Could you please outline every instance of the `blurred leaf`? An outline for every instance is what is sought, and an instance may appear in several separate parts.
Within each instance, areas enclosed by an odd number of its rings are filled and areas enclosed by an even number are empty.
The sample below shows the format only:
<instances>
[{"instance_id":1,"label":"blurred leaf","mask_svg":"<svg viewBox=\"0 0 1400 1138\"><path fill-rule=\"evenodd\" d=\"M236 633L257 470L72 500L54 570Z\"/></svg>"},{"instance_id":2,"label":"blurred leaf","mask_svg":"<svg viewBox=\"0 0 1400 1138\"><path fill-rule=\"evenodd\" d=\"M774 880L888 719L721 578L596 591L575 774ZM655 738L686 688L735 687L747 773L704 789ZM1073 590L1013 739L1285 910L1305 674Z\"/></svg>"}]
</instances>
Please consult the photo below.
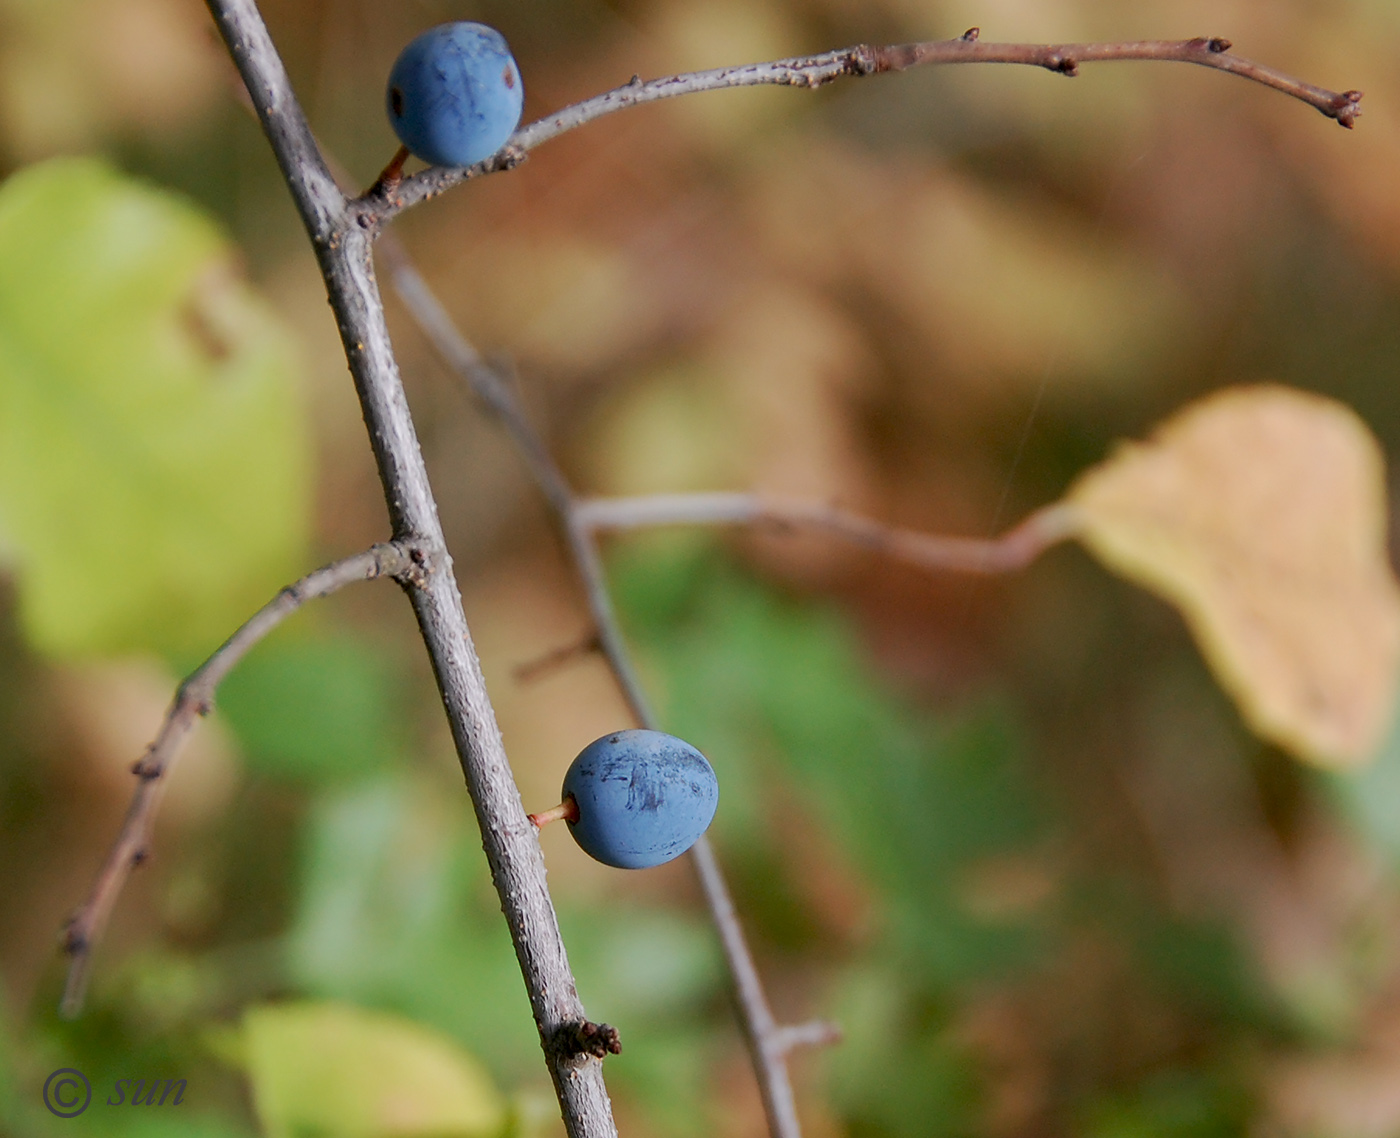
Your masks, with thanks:
<instances>
[{"instance_id":1,"label":"blurred leaf","mask_svg":"<svg viewBox=\"0 0 1400 1138\"><path fill-rule=\"evenodd\" d=\"M158 1110L142 1110L121 1118L113 1126L110 1113L104 1123L104 1129L109 1138L252 1138L249 1130L215 1114L164 1114ZM180 1106L189 1105L187 1099Z\"/></svg>"},{"instance_id":2,"label":"blurred leaf","mask_svg":"<svg viewBox=\"0 0 1400 1138\"><path fill-rule=\"evenodd\" d=\"M1254 730L1302 758L1326 766L1355 766L1373 755L1391 719L1400 659L1400 595L1386 553L1386 504L1381 450L1361 420L1343 404L1272 384L1217 392L1170 419L1145 443L1131 443L1082 477L1069 492L1082 540L1107 567L1163 596L1181 609L1214 671Z\"/></svg>"},{"instance_id":3,"label":"blurred leaf","mask_svg":"<svg viewBox=\"0 0 1400 1138\"><path fill-rule=\"evenodd\" d=\"M1364 836L1385 854L1393 866L1400 867L1400 716L1392 722L1386 739L1370 763L1359 769L1328 772L1326 777L1334 798Z\"/></svg>"},{"instance_id":4,"label":"blurred leaf","mask_svg":"<svg viewBox=\"0 0 1400 1138\"><path fill-rule=\"evenodd\" d=\"M7 155L29 158L96 148L103 138L133 130L163 132L186 127L206 110L220 89L213 46L202 32L197 14L176 0L5 0L0 5L6 32L0 46L0 116Z\"/></svg>"},{"instance_id":5,"label":"blurred leaf","mask_svg":"<svg viewBox=\"0 0 1400 1138\"><path fill-rule=\"evenodd\" d=\"M649 643L671 684L665 718L669 729L701 746L715 767L723 790L714 829L737 880L747 880L746 865L761 864L770 888L744 898L770 937L781 938L771 923L786 907L773 885L795 871L777 847L773 818L795 786L798 800L878 887L889 910L889 932L931 983L993 974L1026 957L1030 913L1016 920L990 920L967 904L963 870L980 859L1030 848L1044 836L1047 819L1038 805L1005 709L995 704L944 725L913 714L879 689L845 625L828 611L784 601L701 550L684 559L675 548L641 543L625 548L618 560L617 597L626 611L642 607L654 620L637 633Z\"/></svg>"},{"instance_id":6,"label":"blurred leaf","mask_svg":"<svg viewBox=\"0 0 1400 1138\"><path fill-rule=\"evenodd\" d=\"M580 991L585 994L590 1017L618 1026L624 1041L623 1053L608 1060L608 1085L637 1099L652 1125L669 1134L705 1134L713 1132L713 1090L709 1072L720 1042L704 1014L720 999L726 984L714 930L705 918L672 910L569 905L568 896L560 894L560 922Z\"/></svg>"},{"instance_id":7,"label":"blurred leaf","mask_svg":"<svg viewBox=\"0 0 1400 1138\"><path fill-rule=\"evenodd\" d=\"M288 627L258 646L221 686L217 705L238 736L251 769L277 776L328 782L349 779L383 768L403 750L398 734L404 729L395 712L403 698L396 664L366 642L348 634L310 636Z\"/></svg>"},{"instance_id":8,"label":"blurred leaf","mask_svg":"<svg viewBox=\"0 0 1400 1138\"><path fill-rule=\"evenodd\" d=\"M490 1034L492 1048L483 1058L498 1075L534 1074L538 1068L538 1040L513 948L490 885L475 828L468 819L465 795L447 796L401 779L382 779L323 796L310 815L297 913L288 936L288 962L292 977L308 993L391 1007L444 1030Z\"/></svg>"},{"instance_id":9,"label":"blurred leaf","mask_svg":"<svg viewBox=\"0 0 1400 1138\"><path fill-rule=\"evenodd\" d=\"M1170 1070L1155 1074L1132 1094L1105 1098L1091 1107L1082 1132L1088 1138L1229 1138L1247 1131L1250 1103L1239 1090L1195 1071Z\"/></svg>"},{"instance_id":10,"label":"blurred leaf","mask_svg":"<svg viewBox=\"0 0 1400 1138\"><path fill-rule=\"evenodd\" d=\"M0 1129L12 1124L19 1112L18 1098L15 1092L14 1054L11 1040L15 1029L10 1014L6 992L0 991Z\"/></svg>"},{"instance_id":11,"label":"blurred leaf","mask_svg":"<svg viewBox=\"0 0 1400 1138\"><path fill-rule=\"evenodd\" d=\"M950 1026L947 1010L930 1005L911 987L908 976L896 967L868 965L847 971L838 989L834 1018L842 1025L843 1039L825 1062L834 1096L856 1135L906 1135L910 1138L958 1138L983 1132L977 1125L984 1092L972 1055Z\"/></svg>"},{"instance_id":12,"label":"blurred leaf","mask_svg":"<svg viewBox=\"0 0 1400 1138\"><path fill-rule=\"evenodd\" d=\"M232 270L233 251L215 225L191 205L90 159L61 159L30 167L0 187L0 552L18 574L21 621L30 641L44 653L65 657L147 650L178 654L206 651L290 577L301 563L307 527L309 444L295 392L296 353L289 335Z\"/></svg>"},{"instance_id":13,"label":"blurred leaf","mask_svg":"<svg viewBox=\"0 0 1400 1138\"><path fill-rule=\"evenodd\" d=\"M1133 249L1107 238L1101 224L1043 196L1012 192L988 179L965 179L940 160L929 167L871 161L871 152L833 139L790 136L771 144L755 190L766 246L774 249L788 275L846 294L864 288L909 341L900 345L942 384L957 382L959 398L975 404L1011 384L1110 385L1113 389L1150 379L1198 335L1203 322L1193 319L1190 300L1168 273ZM890 90L833 92L834 103L854 97L872 100L886 116L897 108L901 86L917 87L926 78L905 74ZM947 119L948 102L925 87L926 99ZM983 121L979 143L996 129Z\"/></svg>"},{"instance_id":14,"label":"blurred leaf","mask_svg":"<svg viewBox=\"0 0 1400 1138\"><path fill-rule=\"evenodd\" d=\"M246 1055L255 1104L268 1138L372 1138L419 1135L441 1138L499 1134L508 1117L504 1100L478 1062L448 1038L401 1017L340 1004L306 1002L251 1008L244 1017Z\"/></svg>"},{"instance_id":15,"label":"blurred leaf","mask_svg":"<svg viewBox=\"0 0 1400 1138\"><path fill-rule=\"evenodd\" d=\"M602 1017L641 1016L671 1020L717 994L723 986L723 971L713 930L704 918L671 910L611 907L605 911L592 907L563 910L560 923L580 976L586 978L590 1012Z\"/></svg>"},{"instance_id":16,"label":"blurred leaf","mask_svg":"<svg viewBox=\"0 0 1400 1138\"><path fill-rule=\"evenodd\" d=\"M710 376L698 369L690 372L672 369L647 376L616 399L602 431L597 431L591 445L593 473L591 479L601 493L619 494L698 490L746 485L751 462L746 455L745 432L735 425L741 414Z\"/></svg>"},{"instance_id":17,"label":"blurred leaf","mask_svg":"<svg viewBox=\"0 0 1400 1138\"><path fill-rule=\"evenodd\" d=\"M306 991L390 1007L466 1039L490 1038L493 1046L482 1058L500 1078L529 1081L540 1076L538 1042L516 959L488 881L476 832L460 803L403 780L381 780L324 796L312 814L300 906L287 946L292 977ZM556 897L572 963L592 1016L619 1026L627 1045L613 1076L667 1132L695 1132L706 1119L708 1055L714 1041L705 1017L723 984L713 935L704 920L664 909L572 907L567 893Z\"/></svg>"}]
</instances>

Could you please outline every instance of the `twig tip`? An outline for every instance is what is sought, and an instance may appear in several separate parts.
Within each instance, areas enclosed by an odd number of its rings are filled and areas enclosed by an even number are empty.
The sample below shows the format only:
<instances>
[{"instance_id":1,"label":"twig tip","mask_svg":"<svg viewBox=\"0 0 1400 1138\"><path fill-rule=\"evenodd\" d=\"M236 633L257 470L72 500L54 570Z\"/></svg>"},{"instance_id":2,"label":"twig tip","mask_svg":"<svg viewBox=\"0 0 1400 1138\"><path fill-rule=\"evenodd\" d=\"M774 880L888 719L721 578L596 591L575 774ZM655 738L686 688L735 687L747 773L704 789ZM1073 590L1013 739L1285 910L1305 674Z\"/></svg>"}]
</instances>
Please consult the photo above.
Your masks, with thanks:
<instances>
[{"instance_id":1,"label":"twig tip","mask_svg":"<svg viewBox=\"0 0 1400 1138\"><path fill-rule=\"evenodd\" d=\"M1349 90L1334 98L1330 110L1324 110L1324 113L1330 113L1340 125L1348 129L1354 128L1355 120L1361 113L1360 102L1364 94L1359 90Z\"/></svg>"}]
</instances>

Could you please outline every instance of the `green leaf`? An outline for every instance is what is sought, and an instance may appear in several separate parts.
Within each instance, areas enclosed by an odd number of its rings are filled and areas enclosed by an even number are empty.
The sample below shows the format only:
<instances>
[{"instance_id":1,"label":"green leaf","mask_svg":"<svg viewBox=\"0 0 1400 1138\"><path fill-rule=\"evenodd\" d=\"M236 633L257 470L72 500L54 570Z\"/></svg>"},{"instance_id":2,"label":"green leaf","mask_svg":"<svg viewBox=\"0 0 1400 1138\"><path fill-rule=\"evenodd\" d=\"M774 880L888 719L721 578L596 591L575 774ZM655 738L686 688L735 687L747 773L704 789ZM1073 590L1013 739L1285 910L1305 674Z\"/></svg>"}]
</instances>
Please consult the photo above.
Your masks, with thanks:
<instances>
[{"instance_id":1,"label":"green leaf","mask_svg":"<svg viewBox=\"0 0 1400 1138\"><path fill-rule=\"evenodd\" d=\"M310 452L305 423L295 390L296 354L291 337L234 271L234 252L215 224L190 204L90 159L68 158L29 167L0 186L0 558L17 573L21 624L36 649L59 658L149 649L177 656L204 653L300 569L307 532Z\"/></svg>"},{"instance_id":2,"label":"green leaf","mask_svg":"<svg viewBox=\"0 0 1400 1138\"><path fill-rule=\"evenodd\" d=\"M395 708L402 705L402 687L394 661L359 638L345 634L307 636L300 624L286 626L260 644L221 686L217 705L236 733L251 769L276 776L322 782L344 781L384 768L400 755Z\"/></svg>"},{"instance_id":3,"label":"green leaf","mask_svg":"<svg viewBox=\"0 0 1400 1138\"><path fill-rule=\"evenodd\" d=\"M395 1008L447 1031L489 1034L493 1046L485 1059L499 1076L522 1077L538 1072L538 1040L515 954L481 855L480 841L462 795L445 796L441 789L399 777L368 781L321 795L309 819L297 911L286 943L291 978L304 992Z\"/></svg>"},{"instance_id":4,"label":"green leaf","mask_svg":"<svg viewBox=\"0 0 1400 1138\"><path fill-rule=\"evenodd\" d=\"M1400 718L1393 718L1383 742L1366 763L1353 770L1327 772L1324 777L1334 797L1357 831L1383 853L1394 867L1400 868Z\"/></svg>"},{"instance_id":5,"label":"green leaf","mask_svg":"<svg viewBox=\"0 0 1400 1138\"><path fill-rule=\"evenodd\" d=\"M110 1111L103 1127L107 1138L254 1138L250 1131L219 1115L210 1113L200 1114L163 1113L159 1110L143 1110L114 1120ZM181 1105L182 1110L189 1104L187 1099Z\"/></svg>"},{"instance_id":6,"label":"green leaf","mask_svg":"<svg viewBox=\"0 0 1400 1138\"><path fill-rule=\"evenodd\" d=\"M968 908L966 877L982 860L1027 853L1046 837L1048 822L1006 708L993 703L945 723L917 714L880 688L845 624L830 611L787 601L701 551L687 559L649 544L631 543L619 555L617 599L629 615L639 601L655 620L638 626L668 679L667 727L702 748L716 768L722 793L714 831L739 886L760 877L770 888L743 897L765 936L792 942L792 905L782 896L783 860L772 847L771 803L787 779L827 833L836 838L883 896L890 932L929 977L944 981L999 972L1029 959L1037 914L1028 911L1009 921L989 919Z\"/></svg>"},{"instance_id":7,"label":"green leaf","mask_svg":"<svg viewBox=\"0 0 1400 1138\"><path fill-rule=\"evenodd\" d=\"M622 1054L607 1060L609 1086L639 1106L651 1131L673 1135L712 1134L716 1121L710 1072L718 1051L733 1043L728 1037L719 1038L704 1014L722 1000L725 988L723 966L712 927L705 918L669 909L571 903L563 892L557 897L561 926L580 991L586 993L590 1018L617 1026L625 1039Z\"/></svg>"},{"instance_id":8,"label":"green leaf","mask_svg":"<svg viewBox=\"0 0 1400 1138\"><path fill-rule=\"evenodd\" d=\"M499 1135L509 1116L504 1100L478 1062L446 1036L401 1017L334 1003L300 1002L251 1008L243 1019L247 1066L257 1111L268 1138L384 1138L428 1134L438 1138Z\"/></svg>"},{"instance_id":9,"label":"green leaf","mask_svg":"<svg viewBox=\"0 0 1400 1138\"><path fill-rule=\"evenodd\" d=\"M1227 1138L1247 1131L1251 1104L1241 1090L1220 1079L1189 1070L1168 1070L1153 1074L1131 1093L1108 1096L1092 1104L1079 1131L1091 1138Z\"/></svg>"}]
</instances>

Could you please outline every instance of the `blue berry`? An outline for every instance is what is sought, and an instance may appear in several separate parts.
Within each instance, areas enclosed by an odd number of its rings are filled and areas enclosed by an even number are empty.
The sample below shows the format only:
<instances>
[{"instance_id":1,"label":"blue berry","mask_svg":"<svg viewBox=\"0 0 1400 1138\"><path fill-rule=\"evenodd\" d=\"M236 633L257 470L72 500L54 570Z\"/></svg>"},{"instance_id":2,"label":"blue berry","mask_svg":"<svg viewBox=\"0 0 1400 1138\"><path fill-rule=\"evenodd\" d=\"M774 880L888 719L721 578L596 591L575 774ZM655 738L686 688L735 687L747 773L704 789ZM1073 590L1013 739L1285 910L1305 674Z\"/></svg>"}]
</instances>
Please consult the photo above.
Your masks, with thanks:
<instances>
[{"instance_id":1,"label":"blue berry","mask_svg":"<svg viewBox=\"0 0 1400 1138\"><path fill-rule=\"evenodd\" d=\"M563 795L576 803L577 818L569 822L571 832L583 851L603 863L620 868L646 868L666 863L688 850L708 828L716 809L719 789L713 769L701 752L675 736L651 730L626 730L606 735L587 746L572 763L564 779Z\"/></svg>"},{"instance_id":2,"label":"blue berry","mask_svg":"<svg viewBox=\"0 0 1400 1138\"><path fill-rule=\"evenodd\" d=\"M416 156L432 165L461 166L473 165L497 152L511 136L519 122L523 104L523 82L503 35L486 25L464 21L440 25L421 34L404 48L390 73L386 99L391 126L403 144Z\"/></svg>"}]
</instances>

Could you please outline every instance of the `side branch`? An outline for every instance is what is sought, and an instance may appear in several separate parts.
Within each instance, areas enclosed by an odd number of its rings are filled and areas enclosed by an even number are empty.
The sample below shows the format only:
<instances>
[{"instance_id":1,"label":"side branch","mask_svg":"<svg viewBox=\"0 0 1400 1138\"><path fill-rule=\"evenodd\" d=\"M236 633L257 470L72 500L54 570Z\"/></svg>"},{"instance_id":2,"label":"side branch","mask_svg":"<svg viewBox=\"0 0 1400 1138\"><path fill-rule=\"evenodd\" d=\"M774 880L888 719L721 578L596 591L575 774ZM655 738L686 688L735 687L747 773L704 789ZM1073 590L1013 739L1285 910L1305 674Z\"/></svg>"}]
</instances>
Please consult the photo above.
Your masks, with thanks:
<instances>
[{"instance_id":1,"label":"side branch","mask_svg":"<svg viewBox=\"0 0 1400 1138\"><path fill-rule=\"evenodd\" d=\"M804 527L823 530L852 543L927 570L989 575L1016 571L1026 567L1044 551L1073 535L1073 521L1064 505L1053 504L1035 512L1007 533L992 539L952 537L894 528L866 517L820 502L790 497L743 493L693 493L582 500L575 513L579 523L592 531L619 530L681 525L734 525L765 524L783 528Z\"/></svg>"},{"instance_id":2,"label":"side branch","mask_svg":"<svg viewBox=\"0 0 1400 1138\"><path fill-rule=\"evenodd\" d=\"M378 184L350 207L368 229L381 224L398 213L468 179L515 167L535 147L575 128L625 108L704 91L767 85L815 88L846 76L863 76L933 64L992 63L1032 65L1073 77L1081 64L1111 61L1157 61L1190 63L1220 70L1265 85L1304 102L1350 129L1360 113L1361 91L1336 92L1310 84L1277 70L1230 53L1231 42L1214 36L1189 40L1062 44L1011 44L983 43L974 27L958 39L882 47L859 45L818 55L673 75L644 82L636 76L627 84L569 106L519 129L500 152L476 165L463 168L434 167L392 184Z\"/></svg>"},{"instance_id":3,"label":"side branch","mask_svg":"<svg viewBox=\"0 0 1400 1138\"><path fill-rule=\"evenodd\" d=\"M586 645L568 652L597 649L606 660L638 725L654 729L660 725L636 673L609 593L593 527L581 514L582 506L537 430L524 413L510 388L458 330L393 234L385 234L379 247L398 295L423 333L466 388L499 420L526 462L532 476L551 506L582 584L595 631ZM771 1138L802 1138L786 1058L796 1047L828 1044L840 1038L839 1029L824 1022L781 1026L773 1015L720 866L706 837L702 837L691 849L691 860L716 927L733 983L739 1022L751 1054Z\"/></svg>"},{"instance_id":4,"label":"side branch","mask_svg":"<svg viewBox=\"0 0 1400 1138\"><path fill-rule=\"evenodd\" d=\"M309 601L328 595L353 582L390 576L406 584L420 584L431 570L421 550L402 542L390 542L316 570L285 589L247 621L181 685L154 742L131 769L138 781L120 832L101 869L89 898L69 920L64 931L64 948L71 958L60 1013L66 1018L76 1017L82 1008L95 947L131 870L146 860L152 827L170 772L185 741L199 719L210 713L216 688L240 660L285 619Z\"/></svg>"}]
</instances>

